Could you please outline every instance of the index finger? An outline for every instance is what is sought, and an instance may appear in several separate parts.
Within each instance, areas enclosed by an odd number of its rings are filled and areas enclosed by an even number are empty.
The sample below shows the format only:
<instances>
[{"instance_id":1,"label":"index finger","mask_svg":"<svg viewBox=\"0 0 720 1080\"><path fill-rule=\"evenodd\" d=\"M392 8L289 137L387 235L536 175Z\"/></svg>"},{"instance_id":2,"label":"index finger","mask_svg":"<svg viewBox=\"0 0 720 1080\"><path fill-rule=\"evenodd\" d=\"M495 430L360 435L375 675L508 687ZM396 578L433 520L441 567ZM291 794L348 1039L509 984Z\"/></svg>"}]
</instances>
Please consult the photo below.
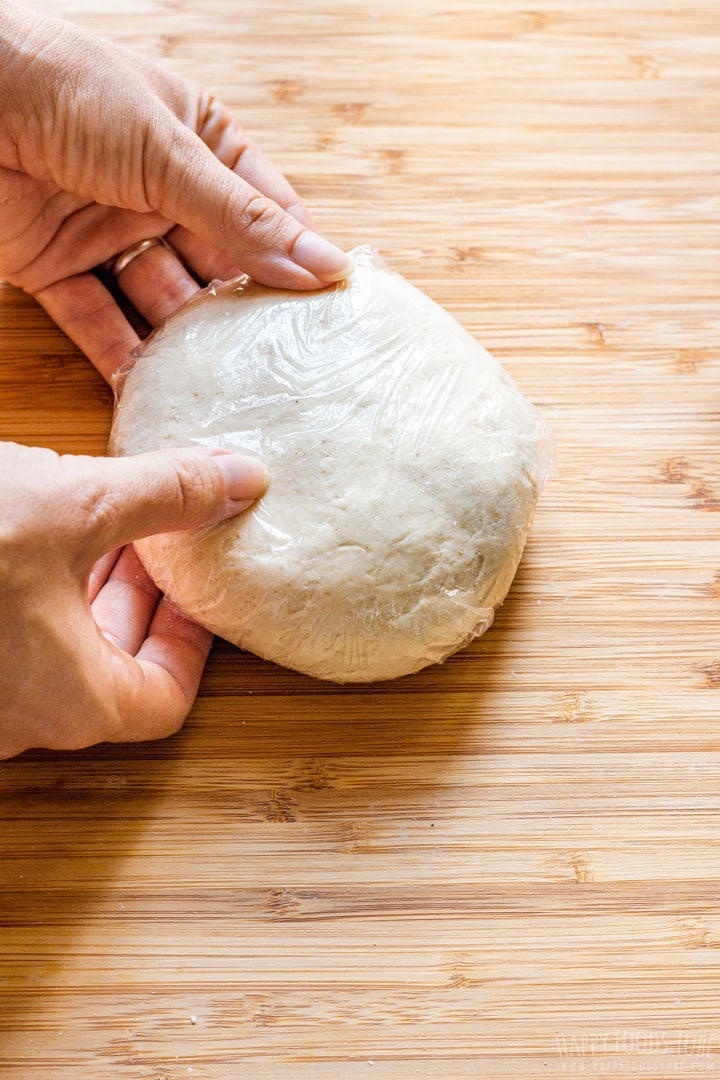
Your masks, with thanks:
<instances>
[{"instance_id":1,"label":"index finger","mask_svg":"<svg viewBox=\"0 0 720 1080\"><path fill-rule=\"evenodd\" d=\"M311 214L288 179L265 155L222 103L206 93L201 93L198 120L198 135L222 163L240 178L269 198L303 225L312 230L317 230ZM229 259L225 251L219 251L199 236L183 226L176 226L168 236L169 241L185 262L201 280L208 282L215 279L226 280L241 275L246 268Z\"/></svg>"},{"instance_id":2,"label":"index finger","mask_svg":"<svg viewBox=\"0 0 720 1080\"><path fill-rule=\"evenodd\" d=\"M148 206L196 234L217 251L225 251L229 259L264 285L292 289L314 289L347 276L353 267L350 258L332 243L304 226L277 203L223 164L197 135L176 120L175 131L159 134L156 128L151 129L146 154L155 167L147 174L146 195Z\"/></svg>"},{"instance_id":3,"label":"index finger","mask_svg":"<svg viewBox=\"0 0 720 1080\"><path fill-rule=\"evenodd\" d=\"M315 229L315 224L310 213L285 175L268 159L222 102L204 91L199 97L197 128L198 135L220 161L254 188L266 195L308 228Z\"/></svg>"}]
</instances>

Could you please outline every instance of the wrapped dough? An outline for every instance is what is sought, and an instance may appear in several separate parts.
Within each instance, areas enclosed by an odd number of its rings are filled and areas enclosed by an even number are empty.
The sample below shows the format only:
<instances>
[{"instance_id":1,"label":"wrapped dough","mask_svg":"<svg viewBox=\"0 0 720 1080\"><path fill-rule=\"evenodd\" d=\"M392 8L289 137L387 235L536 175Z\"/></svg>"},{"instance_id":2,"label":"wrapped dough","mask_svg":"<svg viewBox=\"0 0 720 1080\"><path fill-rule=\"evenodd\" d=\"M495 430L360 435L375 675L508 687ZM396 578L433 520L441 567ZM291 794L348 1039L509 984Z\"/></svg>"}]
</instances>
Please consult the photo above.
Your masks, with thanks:
<instances>
[{"instance_id":1,"label":"wrapped dough","mask_svg":"<svg viewBox=\"0 0 720 1080\"><path fill-rule=\"evenodd\" d=\"M247 512L214 527L147 538L134 545L152 577L183 611L217 634L258 655L322 679L360 682L397 677L442 660L488 628L516 572L544 475L541 424L506 372L448 313L383 264L369 247L354 251L355 268L348 281L319 292L299 293L268 289L244 280L212 287L177 313L139 349L124 380L112 428L111 451L129 455L170 445L209 444L263 457L272 476L268 493Z\"/></svg>"}]
</instances>

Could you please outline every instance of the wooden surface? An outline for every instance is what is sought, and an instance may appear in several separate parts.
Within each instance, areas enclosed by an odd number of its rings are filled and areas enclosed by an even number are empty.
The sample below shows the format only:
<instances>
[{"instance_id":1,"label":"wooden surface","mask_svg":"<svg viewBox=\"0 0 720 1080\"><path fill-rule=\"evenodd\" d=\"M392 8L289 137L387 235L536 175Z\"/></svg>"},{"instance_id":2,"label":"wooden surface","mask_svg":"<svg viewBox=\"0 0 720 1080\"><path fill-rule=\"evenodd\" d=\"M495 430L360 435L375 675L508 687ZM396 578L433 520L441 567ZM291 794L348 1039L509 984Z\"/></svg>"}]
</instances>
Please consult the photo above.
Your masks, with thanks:
<instances>
[{"instance_id":1,"label":"wooden surface","mask_svg":"<svg viewBox=\"0 0 720 1080\"><path fill-rule=\"evenodd\" d=\"M490 634L440 668L376 688L346 689L320 684L218 645L185 731L168 742L71 754L32 753L1 767L0 1074L16 1080L84 1076L99 1080L325 1080L590 1076L720 1077L720 634L720 435L718 109L720 102L720 15L709 0L564 0L528 5L520 0L242 0L127 0L123 5L46 0L43 5L208 83L243 113L248 127L304 193L325 232L346 245L372 240L395 266L450 309L500 357L552 424L558 446L558 472L547 487L519 577ZM68 451L104 451L111 397L90 368L31 301L5 287L0 292L0 423L3 436Z\"/></svg>"}]
</instances>

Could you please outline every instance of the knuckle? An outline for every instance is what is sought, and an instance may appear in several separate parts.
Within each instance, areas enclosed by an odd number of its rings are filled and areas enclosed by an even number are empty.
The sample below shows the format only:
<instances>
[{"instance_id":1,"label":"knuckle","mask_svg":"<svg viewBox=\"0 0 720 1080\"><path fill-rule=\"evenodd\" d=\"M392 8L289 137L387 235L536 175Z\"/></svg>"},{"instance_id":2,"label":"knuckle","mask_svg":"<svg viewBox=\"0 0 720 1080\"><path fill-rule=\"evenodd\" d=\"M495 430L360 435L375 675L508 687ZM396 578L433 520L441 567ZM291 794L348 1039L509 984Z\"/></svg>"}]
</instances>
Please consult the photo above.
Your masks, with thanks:
<instances>
[{"instance_id":1,"label":"knuckle","mask_svg":"<svg viewBox=\"0 0 720 1080\"><path fill-rule=\"evenodd\" d=\"M228 164L232 171L242 176L247 162L252 157L257 155L257 149L255 144L245 130L235 123L233 130L233 155Z\"/></svg>"},{"instance_id":2,"label":"knuckle","mask_svg":"<svg viewBox=\"0 0 720 1080\"><path fill-rule=\"evenodd\" d=\"M179 510L183 520L192 521L204 513L209 503L214 502L219 493L213 477L204 460L198 456L197 458L188 458L178 463L176 470L176 496Z\"/></svg>"},{"instance_id":3,"label":"knuckle","mask_svg":"<svg viewBox=\"0 0 720 1080\"><path fill-rule=\"evenodd\" d=\"M85 531L89 527L103 528L114 516L117 511L113 498L106 481L97 468L97 460L85 455L62 455L58 460L59 470L54 483L54 498L60 512L57 519L60 527L72 532Z\"/></svg>"},{"instance_id":4,"label":"knuckle","mask_svg":"<svg viewBox=\"0 0 720 1080\"><path fill-rule=\"evenodd\" d=\"M244 229L269 232L274 232L278 227L280 215L278 205L265 196L258 194L251 194L241 212L240 217L241 224Z\"/></svg>"},{"instance_id":5,"label":"knuckle","mask_svg":"<svg viewBox=\"0 0 720 1080\"><path fill-rule=\"evenodd\" d=\"M83 524L83 532L87 535L103 535L114 527L119 513L117 502L113 497L112 493L94 480L88 480L81 490L76 491L74 496L75 508L78 519Z\"/></svg>"},{"instance_id":6,"label":"knuckle","mask_svg":"<svg viewBox=\"0 0 720 1080\"><path fill-rule=\"evenodd\" d=\"M222 103L213 95L207 92L202 92L198 101L197 132L202 140L222 163L233 170L236 157L243 152L248 140L246 135Z\"/></svg>"}]
</instances>

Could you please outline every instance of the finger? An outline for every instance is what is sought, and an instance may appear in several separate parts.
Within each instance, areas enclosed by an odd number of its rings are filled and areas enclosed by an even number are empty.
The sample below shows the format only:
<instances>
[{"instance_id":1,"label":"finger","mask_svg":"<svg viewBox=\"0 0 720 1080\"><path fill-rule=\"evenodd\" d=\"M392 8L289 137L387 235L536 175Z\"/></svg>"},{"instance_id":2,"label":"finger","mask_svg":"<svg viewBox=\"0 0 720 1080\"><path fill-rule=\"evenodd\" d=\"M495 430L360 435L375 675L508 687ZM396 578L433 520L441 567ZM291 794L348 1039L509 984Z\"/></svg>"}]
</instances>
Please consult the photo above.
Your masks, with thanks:
<instances>
[{"instance_id":1,"label":"finger","mask_svg":"<svg viewBox=\"0 0 720 1080\"><path fill-rule=\"evenodd\" d=\"M181 226L177 226L167 234L167 240L198 279L206 283L214 281L225 281L238 277L243 273L243 269L235 263L225 254L217 251L200 237Z\"/></svg>"},{"instance_id":2,"label":"finger","mask_svg":"<svg viewBox=\"0 0 720 1080\"><path fill-rule=\"evenodd\" d=\"M217 251L200 237L181 226L177 226L165 235L169 243L182 259L185 265L190 268L198 279L206 283L216 280L225 281L238 277L245 272L243 268L233 261L224 253ZM298 219L312 228L312 220L308 212L300 205L298 209ZM295 216L295 208L291 207L287 212ZM304 216L299 216L301 209Z\"/></svg>"},{"instance_id":3,"label":"finger","mask_svg":"<svg viewBox=\"0 0 720 1080\"><path fill-rule=\"evenodd\" d=\"M152 620L147 637L137 656L138 661L144 664L155 664L171 675L183 692L190 705L196 694L201 674L213 640L213 634L182 614L179 610L167 597L163 597Z\"/></svg>"},{"instance_id":4,"label":"finger","mask_svg":"<svg viewBox=\"0 0 720 1080\"><path fill-rule=\"evenodd\" d=\"M311 215L288 180L262 153L234 121L224 124L216 118L213 123L205 122L199 134L219 159L243 179L269 197L309 229L317 229ZM223 251L219 252L200 237L181 226L176 226L168 235L168 241L201 281L228 280L239 276L244 272L243 267L232 261ZM220 106L223 120L227 121L228 113Z\"/></svg>"},{"instance_id":5,"label":"finger","mask_svg":"<svg viewBox=\"0 0 720 1080\"><path fill-rule=\"evenodd\" d=\"M212 641L212 635L177 611L167 599L162 598L150 626L147 637L133 661L127 656L123 681L119 685L118 709L123 719L123 730L112 737L118 740L137 740L163 738L175 733L182 725L195 699L203 670Z\"/></svg>"},{"instance_id":6,"label":"finger","mask_svg":"<svg viewBox=\"0 0 720 1080\"><path fill-rule=\"evenodd\" d=\"M123 551L105 584L99 591L91 606L94 619L101 632L117 646L133 656L138 652L144 640L161 596L160 591L151 580L132 546L126 546Z\"/></svg>"},{"instance_id":7,"label":"finger","mask_svg":"<svg viewBox=\"0 0 720 1080\"><path fill-rule=\"evenodd\" d=\"M299 222L315 232L319 231L314 219L310 211L301 200L284 207L286 211Z\"/></svg>"},{"instance_id":8,"label":"finger","mask_svg":"<svg viewBox=\"0 0 720 1080\"><path fill-rule=\"evenodd\" d=\"M156 129L152 130L146 152L146 190L149 203L166 217L186 227L262 283L273 286L300 289L316 288L325 283L346 277L352 268L348 256L333 244L303 226L277 204L223 165L203 142L175 119L172 132L159 134Z\"/></svg>"},{"instance_id":9,"label":"finger","mask_svg":"<svg viewBox=\"0 0 720 1080\"><path fill-rule=\"evenodd\" d=\"M121 311L111 294L94 274L82 274L62 280L35 293L35 297L57 324L78 346L108 382L113 374L127 359L140 340Z\"/></svg>"},{"instance_id":10,"label":"finger","mask_svg":"<svg viewBox=\"0 0 720 1080\"><path fill-rule=\"evenodd\" d=\"M174 448L121 458L64 457L60 459L61 469L59 489L53 491L53 519L61 542L66 542L76 571L82 573L107 551L143 537L165 532L214 524L245 509L267 489L268 471L258 459L225 451L197 448Z\"/></svg>"},{"instance_id":11,"label":"finger","mask_svg":"<svg viewBox=\"0 0 720 1080\"><path fill-rule=\"evenodd\" d=\"M158 245L143 252L131 261L117 276L118 285L135 307L152 326L157 326L199 291L197 281L190 275L174 252L164 245Z\"/></svg>"},{"instance_id":12,"label":"finger","mask_svg":"<svg viewBox=\"0 0 720 1080\"><path fill-rule=\"evenodd\" d=\"M316 229L312 217L288 179L262 152L223 104L206 91L200 91L196 129L200 137L218 159L253 187L271 199L308 228Z\"/></svg>"},{"instance_id":13,"label":"finger","mask_svg":"<svg viewBox=\"0 0 720 1080\"><path fill-rule=\"evenodd\" d=\"M121 549L117 548L109 552L98 560L94 565L90 572L88 580L87 590L88 600L92 604L101 588L104 586L121 553Z\"/></svg>"}]
</instances>

